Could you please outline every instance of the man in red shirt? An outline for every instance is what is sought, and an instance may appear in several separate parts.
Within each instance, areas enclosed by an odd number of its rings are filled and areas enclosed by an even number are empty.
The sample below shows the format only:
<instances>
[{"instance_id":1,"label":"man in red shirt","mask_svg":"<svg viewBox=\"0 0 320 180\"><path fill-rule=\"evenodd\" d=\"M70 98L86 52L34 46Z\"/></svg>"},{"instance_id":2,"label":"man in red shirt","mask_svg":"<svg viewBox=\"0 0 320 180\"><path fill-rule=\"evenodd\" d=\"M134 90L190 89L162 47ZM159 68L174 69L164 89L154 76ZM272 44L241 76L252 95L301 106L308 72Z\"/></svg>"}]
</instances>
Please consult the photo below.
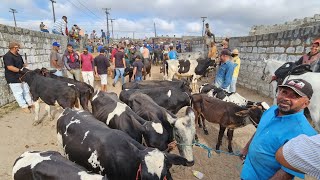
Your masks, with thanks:
<instances>
[{"instance_id":1,"label":"man in red shirt","mask_svg":"<svg viewBox=\"0 0 320 180\"><path fill-rule=\"evenodd\" d=\"M82 71L83 81L88 84L90 84L93 88L94 86L94 81L93 64L93 55L88 52L88 48L85 48L80 56Z\"/></svg>"}]
</instances>

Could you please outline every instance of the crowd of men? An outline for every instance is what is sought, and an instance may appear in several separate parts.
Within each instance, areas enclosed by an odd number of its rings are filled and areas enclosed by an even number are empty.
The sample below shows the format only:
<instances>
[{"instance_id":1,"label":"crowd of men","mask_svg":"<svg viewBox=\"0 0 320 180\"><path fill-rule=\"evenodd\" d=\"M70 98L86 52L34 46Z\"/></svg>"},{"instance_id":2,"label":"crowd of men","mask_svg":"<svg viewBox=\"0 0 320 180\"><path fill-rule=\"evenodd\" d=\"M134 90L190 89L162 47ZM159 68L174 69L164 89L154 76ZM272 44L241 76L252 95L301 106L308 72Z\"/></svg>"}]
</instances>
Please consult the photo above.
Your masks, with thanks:
<instances>
[{"instance_id":1,"label":"crowd of men","mask_svg":"<svg viewBox=\"0 0 320 180\"><path fill-rule=\"evenodd\" d=\"M320 178L320 170L319 161L320 153L319 149L320 145L320 136L311 126L302 112L309 104L314 92L311 84L305 80L299 79L287 80L283 85L278 85L277 105L273 106L264 113L254 135L242 151L242 158L245 158L244 165L241 174L241 179L247 180L256 179L292 179L294 176L303 177L302 172ZM112 84L114 87L120 77L125 84L124 72L126 67L132 66L134 69L134 75L133 80L138 81L142 80L143 65L146 60L155 64L159 61L170 60L176 60L178 55L179 47L168 44L153 44L145 42L139 43L120 41L111 48L99 47L99 55L94 58L91 53L93 48L87 47L79 54L74 50L72 44L68 44L67 48L64 52L62 58L59 54L60 48L59 42L53 42L50 58L50 68L56 70L55 74L58 76L64 76L80 81L82 80L94 87L94 76L101 78L101 90L106 92L107 88L108 67L114 75L114 79ZM241 62L239 56L239 51L235 49L231 51L229 45L229 39L225 39L222 43L222 49L218 54L216 45L214 40L208 42L210 46L208 56L211 60L216 60L219 64L213 84L229 92L236 92L236 84L240 69ZM22 68L27 66L19 53L20 44L12 41L9 45L9 51L3 56L5 67L5 78L17 102L24 112L29 113L32 106L32 102L27 84L19 80L19 73ZM300 58L296 63L297 65L304 64L310 65L313 72L319 72L320 64L319 41L314 41L311 46L311 51ZM66 22L66 17L61 19L65 22L59 21L53 30L54 33L65 34L62 27ZM91 38L95 39L94 31Z\"/></svg>"}]
</instances>

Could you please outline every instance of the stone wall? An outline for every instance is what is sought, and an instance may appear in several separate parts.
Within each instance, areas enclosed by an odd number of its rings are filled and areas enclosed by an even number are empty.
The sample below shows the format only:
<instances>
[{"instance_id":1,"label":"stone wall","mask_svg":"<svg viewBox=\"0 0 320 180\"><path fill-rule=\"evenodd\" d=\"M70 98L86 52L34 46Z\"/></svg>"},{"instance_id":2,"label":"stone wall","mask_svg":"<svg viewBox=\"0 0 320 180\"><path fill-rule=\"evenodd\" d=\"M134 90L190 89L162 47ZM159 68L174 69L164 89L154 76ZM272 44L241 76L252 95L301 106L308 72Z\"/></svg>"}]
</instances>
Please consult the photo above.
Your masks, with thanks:
<instances>
[{"instance_id":1,"label":"stone wall","mask_svg":"<svg viewBox=\"0 0 320 180\"><path fill-rule=\"evenodd\" d=\"M0 24L0 56L3 56L8 51L9 41L16 41L21 44L21 48L19 52L22 56L26 64L27 62L30 69L34 69L44 67L49 67L49 58L52 42L56 41L61 43L61 48L63 51L66 47L67 41L66 37L41 32L33 31L27 29L19 28L12 27ZM10 89L5 80L4 73L4 65L2 57L0 60L0 106L4 105L15 100Z\"/></svg>"},{"instance_id":2,"label":"stone wall","mask_svg":"<svg viewBox=\"0 0 320 180\"><path fill-rule=\"evenodd\" d=\"M249 33L250 36L255 35L267 34L272 33L284 31L289 30L293 30L298 28L310 26L314 26L316 24L320 24L320 14L316 14L312 17L306 17L302 19L295 19L292 21L286 22L283 24L265 25L256 25L252 27Z\"/></svg>"},{"instance_id":3,"label":"stone wall","mask_svg":"<svg viewBox=\"0 0 320 180\"><path fill-rule=\"evenodd\" d=\"M290 30L281 32L261 35L242 37L238 37L230 38L230 45L231 49L238 48L240 52L241 64L240 74L238 80L238 84L257 91L268 96L273 97L271 85L261 80L262 73L265 66L262 59L276 59L285 62L298 60L303 54L310 51L310 46L313 40L319 38L320 34L320 25L316 25L312 27L299 28L294 30Z\"/></svg>"}]
</instances>

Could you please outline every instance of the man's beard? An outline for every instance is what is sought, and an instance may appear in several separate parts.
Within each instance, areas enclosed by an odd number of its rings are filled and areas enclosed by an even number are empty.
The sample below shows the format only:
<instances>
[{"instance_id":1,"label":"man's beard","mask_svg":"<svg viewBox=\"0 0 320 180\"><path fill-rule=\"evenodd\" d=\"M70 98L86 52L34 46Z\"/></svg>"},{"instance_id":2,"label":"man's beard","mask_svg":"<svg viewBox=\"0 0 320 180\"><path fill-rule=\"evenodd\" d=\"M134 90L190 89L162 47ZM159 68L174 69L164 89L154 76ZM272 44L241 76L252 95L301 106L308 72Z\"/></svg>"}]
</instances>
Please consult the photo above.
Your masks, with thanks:
<instances>
[{"instance_id":1,"label":"man's beard","mask_svg":"<svg viewBox=\"0 0 320 180\"><path fill-rule=\"evenodd\" d=\"M278 104L278 108L281 113L285 115L292 114L294 114L296 111L293 109L291 109L291 103L288 101L282 100L278 100L280 101L276 104Z\"/></svg>"}]
</instances>

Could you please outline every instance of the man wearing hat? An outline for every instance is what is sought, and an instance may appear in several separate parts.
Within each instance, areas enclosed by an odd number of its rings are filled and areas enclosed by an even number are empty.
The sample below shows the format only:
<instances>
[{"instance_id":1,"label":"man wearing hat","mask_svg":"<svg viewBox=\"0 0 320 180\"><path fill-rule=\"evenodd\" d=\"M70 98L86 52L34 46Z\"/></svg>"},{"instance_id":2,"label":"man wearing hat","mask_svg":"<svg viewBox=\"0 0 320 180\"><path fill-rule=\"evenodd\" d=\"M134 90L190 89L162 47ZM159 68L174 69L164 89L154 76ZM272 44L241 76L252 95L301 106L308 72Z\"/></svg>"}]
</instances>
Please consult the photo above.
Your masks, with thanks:
<instances>
[{"instance_id":1,"label":"man wearing hat","mask_svg":"<svg viewBox=\"0 0 320 180\"><path fill-rule=\"evenodd\" d=\"M230 92L232 93L236 92L236 87L237 79L239 74L240 66L241 62L239 57L239 53L238 49L234 49L232 52L232 54L233 60L232 58L233 63L237 66L235 66L232 78L232 81L230 87Z\"/></svg>"},{"instance_id":2,"label":"man wearing hat","mask_svg":"<svg viewBox=\"0 0 320 180\"><path fill-rule=\"evenodd\" d=\"M304 109L309 105L313 92L311 84L304 80L300 79L292 79L287 81L282 85L278 86L277 104L269 108L262 116L256 131L252 138L241 152L242 158L245 157L245 162L241 174L241 179L245 180L258 179L264 180L265 179L291 179L295 176L300 178L304 178L304 174L293 171L283 166L277 161L275 156L278 149L291 139L303 134L310 136L316 135L317 133L309 123L304 115Z\"/></svg>"},{"instance_id":3,"label":"man wearing hat","mask_svg":"<svg viewBox=\"0 0 320 180\"><path fill-rule=\"evenodd\" d=\"M58 42L54 42L52 45L52 49L50 55L50 68L54 70L56 70L56 72L54 74L58 76L63 76L63 65L64 67L60 54L59 55L60 44Z\"/></svg>"},{"instance_id":4,"label":"man wearing hat","mask_svg":"<svg viewBox=\"0 0 320 180\"><path fill-rule=\"evenodd\" d=\"M214 85L225 90L229 91L230 85L232 80L232 76L234 71L234 64L235 63L231 62L231 53L229 50L225 49L221 51L220 56L220 60L221 64L218 70L215 78Z\"/></svg>"},{"instance_id":5,"label":"man wearing hat","mask_svg":"<svg viewBox=\"0 0 320 180\"><path fill-rule=\"evenodd\" d=\"M308 53L302 56L299 60L295 62L296 65L307 64L309 64L311 66L311 70L314 72L320 72L320 55L319 51L320 39L314 41L311 46L311 51Z\"/></svg>"},{"instance_id":6,"label":"man wearing hat","mask_svg":"<svg viewBox=\"0 0 320 180\"><path fill-rule=\"evenodd\" d=\"M21 56L18 52L20 47L20 44L16 42L10 42L9 45L9 50L3 57L5 72L5 78L18 104L22 109L25 113L30 113L32 112L28 109L32 107L32 101L29 90L29 86L25 82L21 82L19 78L20 76L19 71L20 73L22 68L28 66L24 62Z\"/></svg>"}]
</instances>

